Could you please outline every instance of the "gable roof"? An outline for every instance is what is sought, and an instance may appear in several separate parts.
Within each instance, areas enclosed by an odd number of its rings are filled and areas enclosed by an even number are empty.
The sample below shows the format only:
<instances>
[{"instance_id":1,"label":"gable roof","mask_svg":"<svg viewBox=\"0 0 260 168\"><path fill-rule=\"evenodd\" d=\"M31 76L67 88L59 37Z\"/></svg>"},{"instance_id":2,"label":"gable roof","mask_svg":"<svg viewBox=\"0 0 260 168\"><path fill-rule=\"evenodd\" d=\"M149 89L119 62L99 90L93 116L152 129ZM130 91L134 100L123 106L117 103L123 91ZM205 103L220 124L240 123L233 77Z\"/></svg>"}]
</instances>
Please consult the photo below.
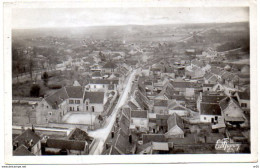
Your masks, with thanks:
<instances>
[{"instance_id":1,"label":"gable roof","mask_svg":"<svg viewBox=\"0 0 260 168\"><path fill-rule=\"evenodd\" d=\"M69 97L66 91L65 87L63 87L53 94L45 98L46 102L50 105L53 107L51 108L57 108L57 106L63 102L65 100L69 98Z\"/></svg>"},{"instance_id":2,"label":"gable roof","mask_svg":"<svg viewBox=\"0 0 260 168\"><path fill-rule=\"evenodd\" d=\"M218 103L223 99L227 97L227 96L215 94L209 95L211 94L202 94L202 102L209 103Z\"/></svg>"},{"instance_id":3,"label":"gable roof","mask_svg":"<svg viewBox=\"0 0 260 168\"><path fill-rule=\"evenodd\" d=\"M85 92L84 99L84 103L86 99L90 99L89 100L90 103L103 104L104 98L105 93L103 92Z\"/></svg>"},{"instance_id":4,"label":"gable roof","mask_svg":"<svg viewBox=\"0 0 260 168\"><path fill-rule=\"evenodd\" d=\"M151 107L149 107L150 104L149 99L138 90L137 89L134 93L134 98L136 102L137 102L141 109L147 110Z\"/></svg>"},{"instance_id":5,"label":"gable roof","mask_svg":"<svg viewBox=\"0 0 260 168\"><path fill-rule=\"evenodd\" d=\"M145 144L151 142L167 142L166 138L164 134L145 134L141 135L143 136L143 144Z\"/></svg>"},{"instance_id":6,"label":"gable roof","mask_svg":"<svg viewBox=\"0 0 260 168\"><path fill-rule=\"evenodd\" d=\"M171 81L172 86L175 88L196 88L201 87L201 84L192 82L181 82Z\"/></svg>"},{"instance_id":7,"label":"gable roof","mask_svg":"<svg viewBox=\"0 0 260 168\"><path fill-rule=\"evenodd\" d=\"M131 118L148 118L148 111L146 110L132 110L131 113Z\"/></svg>"},{"instance_id":8,"label":"gable roof","mask_svg":"<svg viewBox=\"0 0 260 168\"><path fill-rule=\"evenodd\" d=\"M88 134L84 131L78 128L76 128L72 130L68 136L68 140L72 140L83 141L88 141L86 142L91 143L93 140L93 138L88 136Z\"/></svg>"},{"instance_id":9,"label":"gable roof","mask_svg":"<svg viewBox=\"0 0 260 168\"><path fill-rule=\"evenodd\" d=\"M216 115L221 116L221 112L220 105L217 103L207 103L201 102L200 107L200 114L205 115Z\"/></svg>"},{"instance_id":10,"label":"gable roof","mask_svg":"<svg viewBox=\"0 0 260 168\"><path fill-rule=\"evenodd\" d=\"M79 86L68 86L66 87L65 87L67 94L69 98L83 98L83 94L84 90L83 87Z\"/></svg>"},{"instance_id":11,"label":"gable roof","mask_svg":"<svg viewBox=\"0 0 260 168\"><path fill-rule=\"evenodd\" d=\"M177 125L179 128L184 129L184 127L183 120L175 113L173 113L168 119L167 121L168 129L169 130Z\"/></svg>"},{"instance_id":12,"label":"gable roof","mask_svg":"<svg viewBox=\"0 0 260 168\"><path fill-rule=\"evenodd\" d=\"M20 146L14 151L13 150L13 155L16 156L36 156L34 154L30 152L26 146L22 145Z\"/></svg>"},{"instance_id":13,"label":"gable roof","mask_svg":"<svg viewBox=\"0 0 260 168\"><path fill-rule=\"evenodd\" d=\"M221 108L221 110L225 110L229 105L230 102L233 102L237 107L241 108L239 104L234 98L230 97L226 97L226 98L221 100L219 104Z\"/></svg>"},{"instance_id":14,"label":"gable roof","mask_svg":"<svg viewBox=\"0 0 260 168\"><path fill-rule=\"evenodd\" d=\"M87 143L86 141L77 141L73 140L59 139L47 139L46 146L46 147L53 148L61 149L76 150L84 151L85 149L85 147Z\"/></svg>"},{"instance_id":15,"label":"gable roof","mask_svg":"<svg viewBox=\"0 0 260 168\"><path fill-rule=\"evenodd\" d=\"M39 139L41 139L39 135L38 135L30 129L28 129L25 131L20 135L16 137L13 141L14 143L18 143L18 148L21 145L23 145L28 148L31 145L29 144L32 139L32 146L33 146L41 140Z\"/></svg>"}]
</instances>

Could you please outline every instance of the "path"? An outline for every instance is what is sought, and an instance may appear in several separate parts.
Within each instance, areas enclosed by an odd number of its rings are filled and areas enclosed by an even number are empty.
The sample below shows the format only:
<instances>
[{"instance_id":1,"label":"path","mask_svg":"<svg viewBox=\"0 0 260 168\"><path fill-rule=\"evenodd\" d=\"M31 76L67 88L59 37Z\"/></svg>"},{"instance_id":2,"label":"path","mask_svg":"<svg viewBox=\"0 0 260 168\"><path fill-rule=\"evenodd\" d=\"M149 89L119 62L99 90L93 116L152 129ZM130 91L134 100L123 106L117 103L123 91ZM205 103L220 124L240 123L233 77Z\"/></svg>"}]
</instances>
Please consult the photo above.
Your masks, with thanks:
<instances>
[{"instance_id":1,"label":"path","mask_svg":"<svg viewBox=\"0 0 260 168\"><path fill-rule=\"evenodd\" d=\"M90 153L91 154L92 154L96 155L101 154L103 150L104 144L110 133L115 122L116 118L117 115L120 110L119 110L125 103L126 102L129 95L128 93L130 92L132 85L132 81L134 80L135 76L137 70L132 70L134 71L130 74L125 87L124 91L120 97L117 104L114 109L111 116L107 118L105 126L103 128L93 131L89 131L88 134L96 139L96 145L95 143Z\"/></svg>"}]
</instances>

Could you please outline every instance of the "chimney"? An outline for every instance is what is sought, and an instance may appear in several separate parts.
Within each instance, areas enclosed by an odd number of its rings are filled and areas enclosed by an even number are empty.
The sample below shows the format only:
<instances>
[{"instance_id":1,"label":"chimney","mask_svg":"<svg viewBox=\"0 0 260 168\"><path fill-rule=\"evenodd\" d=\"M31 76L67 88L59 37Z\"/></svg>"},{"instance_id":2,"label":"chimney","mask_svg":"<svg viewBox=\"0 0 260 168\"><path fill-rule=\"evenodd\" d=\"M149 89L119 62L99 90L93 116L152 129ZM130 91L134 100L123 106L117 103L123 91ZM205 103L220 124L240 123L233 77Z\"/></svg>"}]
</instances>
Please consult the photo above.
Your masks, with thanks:
<instances>
[{"instance_id":1,"label":"chimney","mask_svg":"<svg viewBox=\"0 0 260 168\"><path fill-rule=\"evenodd\" d=\"M130 133L129 138L129 143L132 144L132 135Z\"/></svg>"},{"instance_id":2,"label":"chimney","mask_svg":"<svg viewBox=\"0 0 260 168\"><path fill-rule=\"evenodd\" d=\"M112 131L111 134L111 138L114 138L114 131Z\"/></svg>"},{"instance_id":3,"label":"chimney","mask_svg":"<svg viewBox=\"0 0 260 168\"><path fill-rule=\"evenodd\" d=\"M36 133L35 132L35 129L33 124L32 126L32 132Z\"/></svg>"}]
</instances>

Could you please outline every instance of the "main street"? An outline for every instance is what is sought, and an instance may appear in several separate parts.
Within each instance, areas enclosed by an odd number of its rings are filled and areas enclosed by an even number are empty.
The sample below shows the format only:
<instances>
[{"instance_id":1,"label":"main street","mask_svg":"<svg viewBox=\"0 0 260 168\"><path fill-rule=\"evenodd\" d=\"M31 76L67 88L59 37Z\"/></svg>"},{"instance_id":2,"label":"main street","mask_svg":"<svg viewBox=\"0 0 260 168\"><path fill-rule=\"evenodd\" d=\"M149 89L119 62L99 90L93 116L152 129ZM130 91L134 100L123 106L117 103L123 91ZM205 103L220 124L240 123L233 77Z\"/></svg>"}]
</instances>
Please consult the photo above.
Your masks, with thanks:
<instances>
[{"instance_id":1,"label":"main street","mask_svg":"<svg viewBox=\"0 0 260 168\"><path fill-rule=\"evenodd\" d=\"M133 70L128 79L124 88L124 90L119 99L117 104L114 109L110 117L107 118L105 126L103 128L93 131L89 131L88 134L93 137L95 138L95 143L92 148L90 152L90 154L97 155L101 154L103 150L104 144L109 135L116 120L116 117L122 106L124 105L128 98L130 90L131 90L133 79L134 81L137 70Z\"/></svg>"}]
</instances>

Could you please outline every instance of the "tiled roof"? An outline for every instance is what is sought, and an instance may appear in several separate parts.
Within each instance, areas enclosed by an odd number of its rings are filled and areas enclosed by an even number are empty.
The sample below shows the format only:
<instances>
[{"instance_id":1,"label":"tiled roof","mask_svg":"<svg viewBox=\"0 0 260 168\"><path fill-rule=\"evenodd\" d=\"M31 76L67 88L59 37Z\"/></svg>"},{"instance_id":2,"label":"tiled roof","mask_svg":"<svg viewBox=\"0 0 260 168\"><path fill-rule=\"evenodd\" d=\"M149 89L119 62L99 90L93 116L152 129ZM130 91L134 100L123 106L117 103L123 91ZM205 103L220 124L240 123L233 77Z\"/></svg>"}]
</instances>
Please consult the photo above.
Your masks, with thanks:
<instances>
[{"instance_id":1,"label":"tiled roof","mask_svg":"<svg viewBox=\"0 0 260 168\"><path fill-rule=\"evenodd\" d=\"M166 100L159 100L155 99L154 102L154 106L160 106L167 107L168 105L168 101Z\"/></svg>"},{"instance_id":2,"label":"tiled roof","mask_svg":"<svg viewBox=\"0 0 260 168\"><path fill-rule=\"evenodd\" d=\"M169 130L175 126L177 125L179 128L184 129L184 126L183 121L177 114L173 113L168 119L167 122L168 126L168 130Z\"/></svg>"},{"instance_id":3,"label":"tiled roof","mask_svg":"<svg viewBox=\"0 0 260 168\"><path fill-rule=\"evenodd\" d=\"M118 79L113 79L109 80L105 79L92 79L88 82L91 84L114 84L118 85L119 81Z\"/></svg>"},{"instance_id":4,"label":"tiled roof","mask_svg":"<svg viewBox=\"0 0 260 168\"><path fill-rule=\"evenodd\" d=\"M25 131L20 135L16 137L13 141L14 143L18 143L18 148L21 145L23 145L27 147L27 149L30 145L30 141L32 140L32 144L31 142L32 146L33 146L40 141L40 136L38 135L30 129L28 129Z\"/></svg>"},{"instance_id":5,"label":"tiled roof","mask_svg":"<svg viewBox=\"0 0 260 168\"><path fill-rule=\"evenodd\" d=\"M238 95L240 99L245 100L250 100L250 94L246 92L237 92Z\"/></svg>"},{"instance_id":6,"label":"tiled roof","mask_svg":"<svg viewBox=\"0 0 260 168\"><path fill-rule=\"evenodd\" d=\"M68 136L68 140L71 140L84 141L90 142L93 141L93 138L88 136L88 134L84 131L78 128L76 128L72 130Z\"/></svg>"},{"instance_id":7,"label":"tiled roof","mask_svg":"<svg viewBox=\"0 0 260 168\"><path fill-rule=\"evenodd\" d=\"M230 102L232 102L236 104L236 106L240 108L240 105L239 104L234 98L230 97L226 97L225 99L221 100L219 104L221 108L221 110L225 110L229 105Z\"/></svg>"},{"instance_id":8,"label":"tiled roof","mask_svg":"<svg viewBox=\"0 0 260 168\"><path fill-rule=\"evenodd\" d=\"M132 110L137 110L138 108L132 101L128 101L128 105L131 109Z\"/></svg>"},{"instance_id":9,"label":"tiled roof","mask_svg":"<svg viewBox=\"0 0 260 168\"><path fill-rule=\"evenodd\" d=\"M203 84L203 87L212 87L216 84Z\"/></svg>"},{"instance_id":10,"label":"tiled roof","mask_svg":"<svg viewBox=\"0 0 260 168\"><path fill-rule=\"evenodd\" d=\"M67 93L65 87L58 90L58 91L51 95L45 98L46 102L54 108L58 108L56 107L63 102L65 100L69 98Z\"/></svg>"},{"instance_id":11,"label":"tiled roof","mask_svg":"<svg viewBox=\"0 0 260 168\"><path fill-rule=\"evenodd\" d=\"M200 111L202 115L216 115L221 116L221 112L220 105L217 103L203 103L203 101L200 105Z\"/></svg>"},{"instance_id":12,"label":"tiled roof","mask_svg":"<svg viewBox=\"0 0 260 168\"><path fill-rule=\"evenodd\" d=\"M143 136L143 144L145 144L151 142L167 142L166 138L164 134L145 134L141 135Z\"/></svg>"},{"instance_id":13,"label":"tiled roof","mask_svg":"<svg viewBox=\"0 0 260 168\"><path fill-rule=\"evenodd\" d=\"M118 66L114 63L112 62L107 62L104 66L103 64L103 68L107 68L114 69Z\"/></svg>"},{"instance_id":14,"label":"tiled roof","mask_svg":"<svg viewBox=\"0 0 260 168\"><path fill-rule=\"evenodd\" d=\"M125 115L121 115L121 117L119 121L119 126L124 134L127 135L129 134L130 121Z\"/></svg>"},{"instance_id":15,"label":"tiled roof","mask_svg":"<svg viewBox=\"0 0 260 168\"><path fill-rule=\"evenodd\" d=\"M135 100L142 109L147 110L150 108L149 105L150 104L149 99L138 90L136 92L135 90L134 97Z\"/></svg>"},{"instance_id":16,"label":"tiled roof","mask_svg":"<svg viewBox=\"0 0 260 168\"><path fill-rule=\"evenodd\" d=\"M89 99L89 102L92 103L103 104L104 98L104 94L106 93L102 92L85 92L84 99L84 103L86 99Z\"/></svg>"},{"instance_id":17,"label":"tiled roof","mask_svg":"<svg viewBox=\"0 0 260 168\"><path fill-rule=\"evenodd\" d=\"M67 93L69 98L83 98L83 96L84 88L80 86L68 86L70 87L65 87Z\"/></svg>"},{"instance_id":18,"label":"tiled roof","mask_svg":"<svg viewBox=\"0 0 260 168\"><path fill-rule=\"evenodd\" d=\"M20 146L14 151L13 150L13 155L16 156L36 156L34 154L30 152L26 146L22 145Z\"/></svg>"},{"instance_id":19,"label":"tiled roof","mask_svg":"<svg viewBox=\"0 0 260 168\"><path fill-rule=\"evenodd\" d=\"M130 119L130 115L131 109L129 108L123 108L123 110L122 114L124 115L129 119Z\"/></svg>"},{"instance_id":20,"label":"tiled roof","mask_svg":"<svg viewBox=\"0 0 260 168\"><path fill-rule=\"evenodd\" d=\"M118 134L116 141L114 146L116 146L114 147L122 153L122 154L126 154L128 153L127 146L129 143L128 137L124 136L120 134Z\"/></svg>"},{"instance_id":21,"label":"tiled roof","mask_svg":"<svg viewBox=\"0 0 260 168\"><path fill-rule=\"evenodd\" d=\"M75 150L84 151L87 143L86 141L77 141L73 140L57 139L47 139L46 146L47 147L51 148L62 149Z\"/></svg>"},{"instance_id":22,"label":"tiled roof","mask_svg":"<svg viewBox=\"0 0 260 168\"><path fill-rule=\"evenodd\" d=\"M132 110L131 113L131 118L148 118L148 111L144 110Z\"/></svg>"},{"instance_id":23,"label":"tiled roof","mask_svg":"<svg viewBox=\"0 0 260 168\"><path fill-rule=\"evenodd\" d=\"M159 126L167 126L168 125L167 121L170 116L170 115L156 114L156 124Z\"/></svg>"},{"instance_id":24,"label":"tiled roof","mask_svg":"<svg viewBox=\"0 0 260 168\"><path fill-rule=\"evenodd\" d=\"M180 82L172 81L171 83L174 88L194 88L201 87L201 84L192 82Z\"/></svg>"},{"instance_id":25,"label":"tiled roof","mask_svg":"<svg viewBox=\"0 0 260 168\"><path fill-rule=\"evenodd\" d=\"M92 75L92 77L101 77L101 73L99 72L93 72Z\"/></svg>"},{"instance_id":26,"label":"tiled roof","mask_svg":"<svg viewBox=\"0 0 260 168\"><path fill-rule=\"evenodd\" d=\"M228 96L220 95L202 95L202 102L213 103L218 103L223 99L227 97Z\"/></svg>"}]
</instances>

